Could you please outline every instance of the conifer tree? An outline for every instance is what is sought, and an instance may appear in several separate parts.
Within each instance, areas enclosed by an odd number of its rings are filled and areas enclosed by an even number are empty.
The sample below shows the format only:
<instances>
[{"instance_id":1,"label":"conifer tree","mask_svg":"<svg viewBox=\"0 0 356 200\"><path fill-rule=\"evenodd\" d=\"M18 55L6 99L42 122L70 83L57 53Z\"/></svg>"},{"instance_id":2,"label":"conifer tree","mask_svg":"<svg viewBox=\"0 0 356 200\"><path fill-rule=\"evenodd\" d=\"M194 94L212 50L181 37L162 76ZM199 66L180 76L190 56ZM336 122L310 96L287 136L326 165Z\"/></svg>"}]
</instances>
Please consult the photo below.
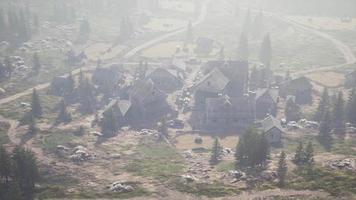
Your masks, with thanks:
<instances>
[{"instance_id":1,"label":"conifer tree","mask_svg":"<svg viewBox=\"0 0 356 200\"><path fill-rule=\"evenodd\" d=\"M272 48L270 36L268 33L264 38L261 46L260 55L259 54L260 58L261 63L263 63L268 69L271 65L272 57Z\"/></svg>"},{"instance_id":2,"label":"conifer tree","mask_svg":"<svg viewBox=\"0 0 356 200\"><path fill-rule=\"evenodd\" d=\"M293 162L297 165L302 165L305 159L305 152L304 150L303 143L300 141L297 147L294 157Z\"/></svg>"},{"instance_id":3,"label":"conifer tree","mask_svg":"<svg viewBox=\"0 0 356 200\"><path fill-rule=\"evenodd\" d=\"M0 180L3 180L3 184L7 184L11 175L12 170L11 163L11 158L10 156L3 146L1 144L0 149Z\"/></svg>"},{"instance_id":4,"label":"conifer tree","mask_svg":"<svg viewBox=\"0 0 356 200\"><path fill-rule=\"evenodd\" d=\"M319 130L319 134L320 138L325 139L329 139L331 136L332 127L331 126L332 121L331 120L330 112L331 111L327 110L324 115L322 120L320 124Z\"/></svg>"},{"instance_id":5,"label":"conifer tree","mask_svg":"<svg viewBox=\"0 0 356 200\"><path fill-rule=\"evenodd\" d=\"M29 126L27 134L32 136L37 134L38 128L37 130L36 120L34 116L32 115L31 114L29 121Z\"/></svg>"},{"instance_id":6,"label":"conifer tree","mask_svg":"<svg viewBox=\"0 0 356 200\"><path fill-rule=\"evenodd\" d=\"M328 91L329 90L325 87L322 94L317 110L315 114L314 119L315 120L319 122L321 121L325 113L329 108L330 104L330 99Z\"/></svg>"},{"instance_id":7,"label":"conifer tree","mask_svg":"<svg viewBox=\"0 0 356 200\"><path fill-rule=\"evenodd\" d=\"M194 38L193 33L193 28L192 23L190 20L187 26L186 38L185 43L189 43L193 41Z\"/></svg>"},{"instance_id":8,"label":"conifer tree","mask_svg":"<svg viewBox=\"0 0 356 200\"><path fill-rule=\"evenodd\" d=\"M353 88L350 93L347 105L347 114L348 122L352 123L352 124L356 125L356 92L355 88Z\"/></svg>"},{"instance_id":9,"label":"conifer tree","mask_svg":"<svg viewBox=\"0 0 356 200\"><path fill-rule=\"evenodd\" d=\"M314 162L314 154L313 145L311 141L309 141L306 148L305 153L305 159L304 163L306 163L312 165Z\"/></svg>"},{"instance_id":10,"label":"conifer tree","mask_svg":"<svg viewBox=\"0 0 356 200\"><path fill-rule=\"evenodd\" d=\"M104 112L103 117L101 124L101 126L102 134L106 137L110 137L114 136L116 132L117 132L119 128L118 124L118 120L112 108L111 108Z\"/></svg>"},{"instance_id":11,"label":"conifer tree","mask_svg":"<svg viewBox=\"0 0 356 200\"><path fill-rule=\"evenodd\" d=\"M286 176L288 169L286 159L286 155L284 151L282 151L280 155L280 157L278 163L277 175L278 179L278 183L279 187L283 187L285 186L285 182Z\"/></svg>"},{"instance_id":12,"label":"conifer tree","mask_svg":"<svg viewBox=\"0 0 356 200\"><path fill-rule=\"evenodd\" d=\"M334 129L336 134L340 135L344 135L345 133L345 106L345 102L343 97L343 93L340 91L338 95L337 99L333 107L333 129Z\"/></svg>"},{"instance_id":13,"label":"conifer tree","mask_svg":"<svg viewBox=\"0 0 356 200\"><path fill-rule=\"evenodd\" d=\"M42 108L39 96L36 89L33 89L32 97L31 110L31 115L35 117L36 118L40 118L42 115Z\"/></svg>"},{"instance_id":14,"label":"conifer tree","mask_svg":"<svg viewBox=\"0 0 356 200\"><path fill-rule=\"evenodd\" d=\"M248 10L246 14L245 19L243 26L243 33L244 31L247 35L250 31L251 21L251 17L250 10Z\"/></svg>"},{"instance_id":15,"label":"conifer tree","mask_svg":"<svg viewBox=\"0 0 356 200\"><path fill-rule=\"evenodd\" d=\"M65 103L63 99L62 99L59 104L59 112L57 118L57 123L68 123L72 121L72 118L70 113L68 113L67 109L67 105Z\"/></svg>"},{"instance_id":16,"label":"conifer tree","mask_svg":"<svg viewBox=\"0 0 356 200\"><path fill-rule=\"evenodd\" d=\"M220 159L222 151L222 147L220 145L218 138L215 138L212 149L210 161L210 164L214 165L218 163Z\"/></svg>"},{"instance_id":17,"label":"conifer tree","mask_svg":"<svg viewBox=\"0 0 356 200\"><path fill-rule=\"evenodd\" d=\"M167 137L169 136L168 131L168 127L166 118L165 117L159 122L158 126L158 130L157 131L161 133L163 136Z\"/></svg>"}]
</instances>

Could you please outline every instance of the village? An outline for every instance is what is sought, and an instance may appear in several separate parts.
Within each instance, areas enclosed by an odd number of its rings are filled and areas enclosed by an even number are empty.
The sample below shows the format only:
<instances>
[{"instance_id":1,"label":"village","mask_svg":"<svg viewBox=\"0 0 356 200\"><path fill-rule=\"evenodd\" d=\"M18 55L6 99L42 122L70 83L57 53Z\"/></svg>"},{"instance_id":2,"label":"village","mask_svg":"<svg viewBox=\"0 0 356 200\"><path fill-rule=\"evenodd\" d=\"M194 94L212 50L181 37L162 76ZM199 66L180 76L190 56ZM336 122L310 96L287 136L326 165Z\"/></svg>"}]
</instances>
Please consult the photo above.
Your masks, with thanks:
<instances>
[{"instance_id":1,"label":"village","mask_svg":"<svg viewBox=\"0 0 356 200\"><path fill-rule=\"evenodd\" d=\"M56 5L54 19L43 22L35 17L31 23L33 36L25 41L7 36L20 44L13 51L11 42L0 43L0 143L3 148L0 153L0 165L7 152L21 152L34 159L38 169L31 172L40 176L24 194L41 199L227 199L354 199L356 179L356 89L355 50L336 37L309 26L310 20L284 17L226 0L219 6L213 6L212 1L185 1L146 0L137 5L125 0L119 22L109 21L117 12L85 16L92 9L112 10L109 0L104 3L64 3ZM279 52L280 38L288 34L298 34L299 30L302 37L315 37L323 41L328 54L322 61L317 60L303 69L311 60L295 61ZM237 31L232 42L210 35L214 27L206 24L225 19L236 21L236 26L224 27L227 33ZM276 24L283 23L286 32L275 31ZM308 58L317 53L296 51ZM0 188L0 199L10 196ZM36 16L36 6L26 8ZM83 10L75 12L71 6L82 6ZM0 170L5 185L9 177ZM340 24L354 23L349 20L340 20ZM295 53L294 59L302 55ZM63 18L61 12L68 13ZM75 22L80 17L79 26Z\"/></svg>"}]
</instances>

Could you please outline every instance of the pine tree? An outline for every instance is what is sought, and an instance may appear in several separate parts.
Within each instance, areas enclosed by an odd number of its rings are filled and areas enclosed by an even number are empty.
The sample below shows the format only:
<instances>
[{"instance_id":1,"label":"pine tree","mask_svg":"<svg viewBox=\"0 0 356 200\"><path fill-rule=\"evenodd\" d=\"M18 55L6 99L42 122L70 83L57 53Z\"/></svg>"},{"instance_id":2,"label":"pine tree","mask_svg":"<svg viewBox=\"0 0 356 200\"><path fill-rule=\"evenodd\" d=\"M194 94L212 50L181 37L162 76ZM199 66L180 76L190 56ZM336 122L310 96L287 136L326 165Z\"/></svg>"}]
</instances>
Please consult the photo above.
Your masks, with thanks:
<instances>
[{"instance_id":1,"label":"pine tree","mask_svg":"<svg viewBox=\"0 0 356 200\"><path fill-rule=\"evenodd\" d=\"M319 122L321 121L325 113L329 108L330 104L330 99L328 91L329 90L325 87L323 91L323 93L320 101L316 112L314 117L314 121L315 120Z\"/></svg>"},{"instance_id":2,"label":"pine tree","mask_svg":"<svg viewBox=\"0 0 356 200\"><path fill-rule=\"evenodd\" d=\"M67 106L64 101L65 100L61 100L59 106L59 112L57 118L57 123L68 123L72 121L72 118L70 112L69 114L67 110Z\"/></svg>"},{"instance_id":3,"label":"pine tree","mask_svg":"<svg viewBox=\"0 0 356 200\"><path fill-rule=\"evenodd\" d=\"M4 197L3 199L6 200L24 200L25 198L23 196L20 186L18 182L15 181L9 185L9 188L7 192L5 192ZM1 198L1 194L0 196Z\"/></svg>"},{"instance_id":4,"label":"pine tree","mask_svg":"<svg viewBox=\"0 0 356 200\"><path fill-rule=\"evenodd\" d=\"M257 165L260 165L264 164L268 157L269 153L269 144L268 142L263 134L259 134L257 130L254 129L250 129L246 131L246 132L240 139L236 148L235 159L236 157L236 163L239 165L245 166L249 166L253 167Z\"/></svg>"},{"instance_id":5,"label":"pine tree","mask_svg":"<svg viewBox=\"0 0 356 200\"><path fill-rule=\"evenodd\" d=\"M242 33L240 37L239 45L238 50L238 57L240 60L244 60L248 61L249 57L249 49L248 40L245 33Z\"/></svg>"},{"instance_id":6,"label":"pine tree","mask_svg":"<svg viewBox=\"0 0 356 200\"><path fill-rule=\"evenodd\" d=\"M285 182L286 176L288 169L286 159L286 155L284 151L282 151L280 155L280 157L279 159L277 172L278 182L279 187L283 187L285 186Z\"/></svg>"},{"instance_id":7,"label":"pine tree","mask_svg":"<svg viewBox=\"0 0 356 200\"><path fill-rule=\"evenodd\" d=\"M20 147L16 147L13 152L14 172L15 182L16 180L19 184L19 185L24 197L26 197L26 199L32 199L34 195L35 189L35 184L39 179L39 174L37 165L37 161L33 153Z\"/></svg>"},{"instance_id":8,"label":"pine tree","mask_svg":"<svg viewBox=\"0 0 356 200\"><path fill-rule=\"evenodd\" d=\"M334 129L336 134L340 135L344 135L345 133L345 106L345 102L343 97L343 93L340 91L338 95L338 97L333 107L333 129Z\"/></svg>"},{"instance_id":9,"label":"pine tree","mask_svg":"<svg viewBox=\"0 0 356 200\"><path fill-rule=\"evenodd\" d=\"M260 55L259 54L260 58L261 63L263 63L268 69L271 65L272 57L272 48L270 36L268 33L264 38L264 39L261 46Z\"/></svg>"},{"instance_id":10,"label":"pine tree","mask_svg":"<svg viewBox=\"0 0 356 200\"><path fill-rule=\"evenodd\" d=\"M36 123L36 120L34 116L32 115L31 114L29 121L29 126L27 134L31 136L36 135L38 131Z\"/></svg>"},{"instance_id":11,"label":"pine tree","mask_svg":"<svg viewBox=\"0 0 356 200\"><path fill-rule=\"evenodd\" d=\"M263 15L262 11L256 16L252 26L252 33L255 37L259 37L263 31Z\"/></svg>"},{"instance_id":12,"label":"pine tree","mask_svg":"<svg viewBox=\"0 0 356 200\"><path fill-rule=\"evenodd\" d=\"M314 162L314 154L313 145L311 141L310 140L306 148L305 153L305 158L304 163L312 165Z\"/></svg>"},{"instance_id":13,"label":"pine tree","mask_svg":"<svg viewBox=\"0 0 356 200\"><path fill-rule=\"evenodd\" d=\"M40 118L42 115L42 108L39 96L36 89L33 89L32 97L31 110L31 115L35 117L36 118Z\"/></svg>"},{"instance_id":14,"label":"pine tree","mask_svg":"<svg viewBox=\"0 0 356 200\"><path fill-rule=\"evenodd\" d=\"M83 114L90 114L94 112L95 108L96 99L94 95L93 86L90 82L89 79L85 79L84 81L81 81L81 83L79 86L79 94L80 109Z\"/></svg>"},{"instance_id":15,"label":"pine tree","mask_svg":"<svg viewBox=\"0 0 356 200\"><path fill-rule=\"evenodd\" d=\"M0 180L1 180L5 181L2 183L7 184L11 175L12 169L11 162L11 158L10 156L2 145L0 147Z\"/></svg>"},{"instance_id":16,"label":"pine tree","mask_svg":"<svg viewBox=\"0 0 356 200\"><path fill-rule=\"evenodd\" d=\"M353 89L350 96L348 104L348 121L354 125L356 125L356 94L355 89Z\"/></svg>"},{"instance_id":17,"label":"pine tree","mask_svg":"<svg viewBox=\"0 0 356 200\"><path fill-rule=\"evenodd\" d=\"M34 73L38 74L41 68L41 63L39 57L37 53L35 53L33 57L33 65L32 69Z\"/></svg>"},{"instance_id":18,"label":"pine tree","mask_svg":"<svg viewBox=\"0 0 356 200\"><path fill-rule=\"evenodd\" d=\"M210 161L210 164L214 165L218 163L220 159L222 152L222 147L220 145L218 138L215 138L212 149Z\"/></svg>"},{"instance_id":19,"label":"pine tree","mask_svg":"<svg viewBox=\"0 0 356 200\"><path fill-rule=\"evenodd\" d=\"M320 124L319 130L319 134L320 138L327 139L331 137L331 133L332 129L331 125L332 121L331 120L330 112L331 111L327 110L324 115L322 120Z\"/></svg>"},{"instance_id":20,"label":"pine tree","mask_svg":"<svg viewBox=\"0 0 356 200\"><path fill-rule=\"evenodd\" d=\"M303 144L302 142L299 142L298 146L295 153L293 161L296 165L302 165L305 159L305 153L304 149Z\"/></svg>"},{"instance_id":21,"label":"pine tree","mask_svg":"<svg viewBox=\"0 0 356 200\"><path fill-rule=\"evenodd\" d=\"M101 123L101 127L102 133L105 137L110 137L114 136L116 132L117 132L119 128L118 124L118 120L112 108L111 108L104 112L103 114L103 118Z\"/></svg>"}]
</instances>

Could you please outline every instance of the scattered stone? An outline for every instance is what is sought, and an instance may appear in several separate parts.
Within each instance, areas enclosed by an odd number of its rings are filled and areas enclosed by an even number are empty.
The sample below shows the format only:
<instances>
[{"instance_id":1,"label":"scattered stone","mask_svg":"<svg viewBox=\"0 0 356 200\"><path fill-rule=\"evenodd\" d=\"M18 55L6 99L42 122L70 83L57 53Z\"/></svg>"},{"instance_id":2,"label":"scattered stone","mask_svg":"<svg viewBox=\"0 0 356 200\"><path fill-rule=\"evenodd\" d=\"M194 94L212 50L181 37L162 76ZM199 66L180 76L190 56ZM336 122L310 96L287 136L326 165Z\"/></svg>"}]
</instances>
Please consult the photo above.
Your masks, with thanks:
<instances>
[{"instance_id":1,"label":"scattered stone","mask_svg":"<svg viewBox=\"0 0 356 200\"><path fill-rule=\"evenodd\" d=\"M189 175L182 175L181 177L183 181L187 182L188 183L194 182L197 181L197 178L193 177L195 176Z\"/></svg>"},{"instance_id":2,"label":"scattered stone","mask_svg":"<svg viewBox=\"0 0 356 200\"><path fill-rule=\"evenodd\" d=\"M355 160L348 159L344 159L342 160L337 160L329 161L328 164L329 167L335 170L354 170L356 169L355 164Z\"/></svg>"},{"instance_id":3,"label":"scattered stone","mask_svg":"<svg viewBox=\"0 0 356 200\"><path fill-rule=\"evenodd\" d=\"M109 186L110 190L113 192L124 193L128 192L132 192L134 189L133 187L122 182L118 181L116 182L115 182Z\"/></svg>"},{"instance_id":4,"label":"scattered stone","mask_svg":"<svg viewBox=\"0 0 356 200\"><path fill-rule=\"evenodd\" d=\"M113 154L109 157L112 159L121 159L121 155L119 154Z\"/></svg>"}]
</instances>

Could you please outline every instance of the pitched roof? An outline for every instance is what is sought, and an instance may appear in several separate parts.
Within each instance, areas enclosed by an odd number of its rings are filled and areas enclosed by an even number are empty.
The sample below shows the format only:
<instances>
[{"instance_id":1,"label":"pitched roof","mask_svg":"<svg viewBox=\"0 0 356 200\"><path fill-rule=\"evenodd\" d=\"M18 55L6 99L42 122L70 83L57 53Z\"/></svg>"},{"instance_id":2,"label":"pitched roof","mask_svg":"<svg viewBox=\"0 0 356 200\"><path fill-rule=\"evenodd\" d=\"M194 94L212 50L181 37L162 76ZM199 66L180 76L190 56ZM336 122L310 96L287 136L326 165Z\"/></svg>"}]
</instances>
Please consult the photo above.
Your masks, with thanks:
<instances>
[{"instance_id":1,"label":"pitched roof","mask_svg":"<svg viewBox=\"0 0 356 200\"><path fill-rule=\"evenodd\" d=\"M278 101L278 99L279 93L278 95L278 90L274 89L264 88L265 89L260 89L256 90L256 96L255 100L257 101L260 98L265 95L269 95L274 102L275 103L279 102Z\"/></svg>"},{"instance_id":2,"label":"pitched roof","mask_svg":"<svg viewBox=\"0 0 356 200\"><path fill-rule=\"evenodd\" d=\"M117 105L118 105L120 111L123 117L124 116L126 115L128 111L131 107L132 104L131 103L129 100L119 100Z\"/></svg>"},{"instance_id":3,"label":"pitched roof","mask_svg":"<svg viewBox=\"0 0 356 200\"><path fill-rule=\"evenodd\" d=\"M215 98L207 98L206 100L206 104L208 109L213 108L217 110L221 110L223 113L225 108L226 110L226 106L230 106L228 108L229 111L236 112L253 112L253 105L249 97L245 96L246 97L230 97L227 95L223 95L223 96Z\"/></svg>"},{"instance_id":4,"label":"pitched roof","mask_svg":"<svg viewBox=\"0 0 356 200\"><path fill-rule=\"evenodd\" d=\"M209 73L205 76L197 83L196 83L194 87L195 91L203 91L217 93L222 91L226 86L229 82L229 80L219 69L215 68Z\"/></svg>"},{"instance_id":5,"label":"pitched roof","mask_svg":"<svg viewBox=\"0 0 356 200\"><path fill-rule=\"evenodd\" d=\"M270 115L261 122L262 123L262 127L265 133L274 128L276 128L283 132L283 129L279 120L274 117Z\"/></svg>"},{"instance_id":6,"label":"pitched roof","mask_svg":"<svg viewBox=\"0 0 356 200\"><path fill-rule=\"evenodd\" d=\"M146 77L149 77L155 73L159 73L161 72L169 74L177 78L179 78L178 73L177 75L177 70L172 69L168 69L160 67L159 68L147 70L146 73Z\"/></svg>"},{"instance_id":7,"label":"pitched roof","mask_svg":"<svg viewBox=\"0 0 356 200\"><path fill-rule=\"evenodd\" d=\"M146 101L150 98L155 98L153 99L161 98L165 98L166 96L166 94L162 91L160 90L156 87L151 79L150 79L146 81L138 80L136 82L131 89L129 93L130 93L130 97L142 103L147 103Z\"/></svg>"}]
</instances>

